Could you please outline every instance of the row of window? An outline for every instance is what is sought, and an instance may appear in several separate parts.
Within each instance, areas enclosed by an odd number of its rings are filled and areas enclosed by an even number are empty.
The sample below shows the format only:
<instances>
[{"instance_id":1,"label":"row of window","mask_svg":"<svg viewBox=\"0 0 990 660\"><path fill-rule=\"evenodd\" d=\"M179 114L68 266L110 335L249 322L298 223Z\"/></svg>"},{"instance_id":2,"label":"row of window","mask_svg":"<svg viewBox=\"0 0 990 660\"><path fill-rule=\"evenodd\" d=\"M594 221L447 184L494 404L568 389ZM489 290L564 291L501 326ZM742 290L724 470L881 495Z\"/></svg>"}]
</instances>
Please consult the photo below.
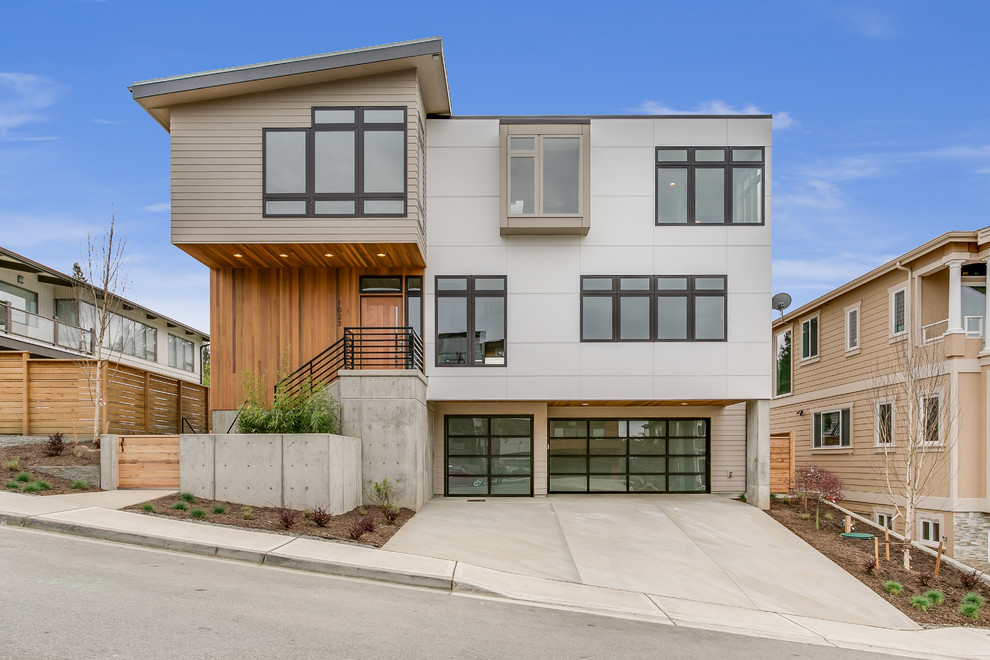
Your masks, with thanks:
<instances>
[{"instance_id":1,"label":"row of window","mask_svg":"<svg viewBox=\"0 0 990 660\"><path fill-rule=\"evenodd\" d=\"M312 107L310 127L304 128L263 128L263 187L264 215L270 217L327 217L406 216L407 185L407 108L399 107ZM686 147L656 146L656 225L723 224L764 224L764 201L765 151L763 147ZM582 218L588 213L590 134L587 121L555 124L519 124L507 119L500 127L503 177L503 218Z\"/></svg>"},{"instance_id":2,"label":"row of window","mask_svg":"<svg viewBox=\"0 0 990 660\"><path fill-rule=\"evenodd\" d=\"M642 276L581 276L581 342L647 341L725 341L727 332L726 306L727 302L726 276L722 275ZM436 281L436 366L505 366L506 360L506 276L437 276Z\"/></svg>"},{"instance_id":3,"label":"row of window","mask_svg":"<svg viewBox=\"0 0 990 660\"><path fill-rule=\"evenodd\" d=\"M812 449L837 449L852 447L851 418L852 406L839 406L833 409L826 409L814 412L812 416L813 422ZM941 396L934 392L920 395L917 404L921 413L920 441L927 445L937 446L941 441L942 424L941 419L942 413ZM874 403L874 447L890 450L895 447L896 420L897 416L895 401L891 399Z\"/></svg>"}]
</instances>

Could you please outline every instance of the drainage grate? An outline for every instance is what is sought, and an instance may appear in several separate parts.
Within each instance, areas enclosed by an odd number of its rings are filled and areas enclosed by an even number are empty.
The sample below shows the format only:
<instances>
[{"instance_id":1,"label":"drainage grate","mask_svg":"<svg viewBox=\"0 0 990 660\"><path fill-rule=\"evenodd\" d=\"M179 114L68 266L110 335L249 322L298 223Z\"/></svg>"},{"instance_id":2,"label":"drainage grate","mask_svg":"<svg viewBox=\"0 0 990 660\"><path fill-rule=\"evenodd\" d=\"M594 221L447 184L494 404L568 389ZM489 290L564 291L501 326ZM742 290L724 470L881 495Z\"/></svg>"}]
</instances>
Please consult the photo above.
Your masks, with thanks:
<instances>
[{"instance_id":1,"label":"drainage grate","mask_svg":"<svg viewBox=\"0 0 990 660\"><path fill-rule=\"evenodd\" d=\"M483 499L468 499L467 502L484 502L487 500Z\"/></svg>"}]
</instances>

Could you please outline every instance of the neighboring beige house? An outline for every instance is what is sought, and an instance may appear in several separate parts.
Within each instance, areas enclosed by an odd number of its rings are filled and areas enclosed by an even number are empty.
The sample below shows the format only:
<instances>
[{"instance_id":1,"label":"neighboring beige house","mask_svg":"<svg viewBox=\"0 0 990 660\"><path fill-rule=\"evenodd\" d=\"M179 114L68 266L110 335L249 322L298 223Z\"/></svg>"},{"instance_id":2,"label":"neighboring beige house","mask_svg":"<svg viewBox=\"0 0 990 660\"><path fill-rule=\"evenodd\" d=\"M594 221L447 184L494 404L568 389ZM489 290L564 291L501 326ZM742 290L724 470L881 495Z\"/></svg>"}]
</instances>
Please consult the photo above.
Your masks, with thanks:
<instances>
[{"instance_id":1,"label":"neighboring beige house","mask_svg":"<svg viewBox=\"0 0 990 660\"><path fill-rule=\"evenodd\" d=\"M989 313L987 295L987 264L990 260L990 227L977 231L953 231L943 235L789 313L773 323L775 378L770 427L773 434L793 433L796 466L819 465L842 477L847 507L897 531L903 531L880 475L883 456L904 452L907 396L890 397L878 386L896 354L911 345L918 352L934 351L944 374L938 387L912 401L933 440L929 459L937 458L938 468L916 514L915 540L933 544L944 539L948 555L983 569L989 568L988 541L990 534L990 427L986 416L990 354L984 329Z\"/></svg>"}]
</instances>

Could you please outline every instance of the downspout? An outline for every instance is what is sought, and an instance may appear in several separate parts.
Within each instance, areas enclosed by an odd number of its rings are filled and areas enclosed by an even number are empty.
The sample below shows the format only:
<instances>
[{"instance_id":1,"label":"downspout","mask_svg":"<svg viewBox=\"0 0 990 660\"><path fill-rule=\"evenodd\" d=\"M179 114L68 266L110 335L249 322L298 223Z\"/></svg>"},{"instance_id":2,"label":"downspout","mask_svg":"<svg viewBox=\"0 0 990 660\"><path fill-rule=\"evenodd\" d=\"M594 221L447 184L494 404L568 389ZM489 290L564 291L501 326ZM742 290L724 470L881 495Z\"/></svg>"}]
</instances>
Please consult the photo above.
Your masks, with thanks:
<instances>
[{"instance_id":1,"label":"downspout","mask_svg":"<svg viewBox=\"0 0 990 660\"><path fill-rule=\"evenodd\" d=\"M907 364L909 371L907 377L913 379L914 375L913 348L913 331L915 323L911 294L913 286L913 270L902 265L899 259L895 263L895 268L907 272L907 284L905 288L905 325L907 348ZM912 435L915 431L913 427L914 414L913 387L907 386L907 394L908 444L913 441ZM912 541L917 533L912 523ZM911 511L911 515L916 517L916 511ZM905 513L909 512L905 505ZM891 441L895 442L892 434Z\"/></svg>"}]
</instances>

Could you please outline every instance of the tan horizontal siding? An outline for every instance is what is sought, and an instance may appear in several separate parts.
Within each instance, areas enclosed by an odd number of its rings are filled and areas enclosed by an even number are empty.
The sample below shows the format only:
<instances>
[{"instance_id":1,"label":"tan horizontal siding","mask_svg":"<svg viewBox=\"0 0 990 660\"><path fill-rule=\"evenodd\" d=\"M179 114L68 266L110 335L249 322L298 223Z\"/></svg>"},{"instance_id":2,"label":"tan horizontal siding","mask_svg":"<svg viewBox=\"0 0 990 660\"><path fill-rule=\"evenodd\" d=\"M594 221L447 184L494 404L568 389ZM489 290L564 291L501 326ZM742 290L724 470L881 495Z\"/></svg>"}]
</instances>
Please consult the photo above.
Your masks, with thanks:
<instances>
[{"instance_id":1,"label":"tan horizontal siding","mask_svg":"<svg viewBox=\"0 0 990 660\"><path fill-rule=\"evenodd\" d=\"M419 160L417 147L422 103L415 72L408 71L174 107L171 116L172 158L172 242L251 243L270 241L274 232L281 242L416 242L425 254L425 238L418 226ZM262 128L309 127L312 106L407 106L407 219L363 219L360 236L338 234L344 226L331 223L302 223L262 217Z\"/></svg>"},{"instance_id":2,"label":"tan horizontal siding","mask_svg":"<svg viewBox=\"0 0 990 660\"><path fill-rule=\"evenodd\" d=\"M713 413L711 419L711 488L712 492L746 492L746 404L742 403L723 408L718 412ZM732 477L727 476L732 471Z\"/></svg>"}]
</instances>

